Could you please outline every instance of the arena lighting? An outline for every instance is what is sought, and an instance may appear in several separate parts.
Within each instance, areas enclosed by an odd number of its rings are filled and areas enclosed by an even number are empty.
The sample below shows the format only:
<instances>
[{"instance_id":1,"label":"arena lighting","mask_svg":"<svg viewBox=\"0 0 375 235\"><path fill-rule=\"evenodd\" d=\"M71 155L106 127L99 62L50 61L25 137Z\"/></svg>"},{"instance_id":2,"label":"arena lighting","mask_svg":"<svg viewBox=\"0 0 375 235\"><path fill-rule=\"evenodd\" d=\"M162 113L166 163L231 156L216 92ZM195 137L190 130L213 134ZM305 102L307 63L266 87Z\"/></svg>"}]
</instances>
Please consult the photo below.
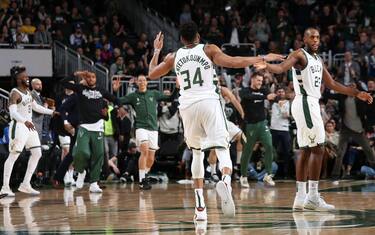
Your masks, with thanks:
<instances>
[{"instance_id":1,"label":"arena lighting","mask_svg":"<svg viewBox=\"0 0 375 235\"><path fill-rule=\"evenodd\" d=\"M231 10L231 6L230 5L226 5L228 6L225 6L225 11L230 11Z\"/></svg>"}]
</instances>

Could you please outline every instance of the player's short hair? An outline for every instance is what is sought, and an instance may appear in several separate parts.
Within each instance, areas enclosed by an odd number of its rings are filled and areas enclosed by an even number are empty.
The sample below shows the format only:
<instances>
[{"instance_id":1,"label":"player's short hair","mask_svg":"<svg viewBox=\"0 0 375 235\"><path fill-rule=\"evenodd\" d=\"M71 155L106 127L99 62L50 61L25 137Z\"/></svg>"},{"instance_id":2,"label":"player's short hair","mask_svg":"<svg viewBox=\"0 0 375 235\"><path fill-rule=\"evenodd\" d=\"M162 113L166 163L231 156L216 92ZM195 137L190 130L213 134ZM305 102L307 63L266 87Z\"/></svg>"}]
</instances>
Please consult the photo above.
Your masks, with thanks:
<instances>
[{"instance_id":1,"label":"player's short hair","mask_svg":"<svg viewBox=\"0 0 375 235\"><path fill-rule=\"evenodd\" d=\"M251 79L255 79L258 75L259 76L263 78L264 78L264 75L261 73L259 72L255 72L251 75Z\"/></svg>"},{"instance_id":2,"label":"player's short hair","mask_svg":"<svg viewBox=\"0 0 375 235\"><path fill-rule=\"evenodd\" d=\"M307 27L309 28L306 28L304 32L304 36L307 36L308 32L312 31L310 30L315 30L319 32L320 31L316 28L312 27Z\"/></svg>"},{"instance_id":3,"label":"player's short hair","mask_svg":"<svg viewBox=\"0 0 375 235\"><path fill-rule=\"evenodd\" d=\"M26 69L24 66L20 65L16 66L13 66L10 71L11 77L14 79L16 79L19 74L27 70Z\"/></svg>"},{"instance_id":4,"label":"player's short hair","mask_svg":"<svg viewBox=\"0 0 375 235\"><path fill-rule=\"evenodd\" d=\"M182 38L184 40L188 42L193 42L198 32L198 27L195 22L192 21L181 25L180 28L180 35Z\"/></svg>"}]
</instances>

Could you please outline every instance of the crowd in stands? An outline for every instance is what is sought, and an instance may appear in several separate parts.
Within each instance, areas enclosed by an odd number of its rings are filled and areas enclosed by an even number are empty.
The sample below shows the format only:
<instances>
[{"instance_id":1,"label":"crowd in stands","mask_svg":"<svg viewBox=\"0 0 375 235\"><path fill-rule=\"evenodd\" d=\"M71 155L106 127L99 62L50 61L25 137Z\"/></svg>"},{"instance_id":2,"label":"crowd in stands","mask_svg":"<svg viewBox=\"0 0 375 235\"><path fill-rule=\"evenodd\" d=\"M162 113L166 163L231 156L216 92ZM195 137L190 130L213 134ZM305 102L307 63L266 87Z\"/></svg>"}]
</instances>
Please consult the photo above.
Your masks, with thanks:
<instances>
[{"instance_id":1,"label":"crowd in stands","mask_svg":"<svg viewBox=\"0 0 375 235\"><path fill-rule=\"evenodd\" d=\"M343 84L367 91L375 95L375 1L325 1L303 0L277 1L273 0L261 1L225 1L204 0L174 1L142 1L179 24L193 20L198 24L202 41L220 46L224 43L229 43L235 46L241 43L251 43L255 44L257 54L265 54L269 52L286 54L303 46L303 30L310 26L320 28L321 52L330 50L334 53L345 53L344 62L338 66L329 68L333 78ZM91 1L76 1L80 4L73 4L69 1L31 1L3 0L0 4L0 43L8 43L19 49L26 43L43 44L51 44L53 40L59 40L80 53L109 68L111 75L129 75L135 77L139 74L147 74L149 62L152 54L151 36L144 33L138 35L134 34L125 19L118 15L109 16L97 14ZM361 172L370 178L375 178L374 152L375 132L375 104L370 105L332 92L323 86L321 104L321 110L326 128L327 142L322 173L324 177L338 178L342 169L344 179ZM188 151L182 142L182 130L175 102L161 102L158 106L160 134L159 144L161 148L157 155L156 171L164 171L174 177L188 177ZM119 151L107 151L106 167L112 171L104 170L103 179L113 175L126 181L133 181L136 176L139 153L132 139L134 135L132 127L134 123L131 107L127 107L127 115L110 119L106 123L106 137L114 139ZM275 98L266 101L265 110L272 130L272 116L279 108L292 101L294 96L291 74L275 75L267 72L263 75L263 85ZM276 154L274 161L282 167L275 166L276 177L294 178L293 158L298 154L295 138L295 127L292 116L288 115L285 120L288 124L289 139L284 141L274 141ZM236 70L218 70L220 85L228 87L240 99L240 90L249 86L254 71L250 68ZM249 170L251 174L263 171L262 157L264 153L261 145L256 145ZM226 113L229 119L240 125L240 117L228 103ZM48 125L43 125L43 134L44 144L58 141L52 137ZM235 143L231 153L234 164L236 160ZM239 48L232 53L242 53ZM6 144L5 134L2 142Z\"/></svg>"}]
</instances>

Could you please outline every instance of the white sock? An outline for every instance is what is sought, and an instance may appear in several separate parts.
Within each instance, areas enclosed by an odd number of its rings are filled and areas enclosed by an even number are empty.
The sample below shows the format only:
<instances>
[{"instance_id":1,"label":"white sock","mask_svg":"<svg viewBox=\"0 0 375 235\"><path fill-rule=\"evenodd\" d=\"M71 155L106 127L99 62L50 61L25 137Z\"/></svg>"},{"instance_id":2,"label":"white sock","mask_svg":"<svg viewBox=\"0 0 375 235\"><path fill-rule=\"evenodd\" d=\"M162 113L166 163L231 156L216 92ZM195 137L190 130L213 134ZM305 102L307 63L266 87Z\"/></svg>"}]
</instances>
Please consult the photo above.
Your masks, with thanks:
<instances>
[{"instance_id":1,"label":"white sock","mask_svg":"<svg viewBox=\"0 0 375 235\"><path fill-rule=\"evenodd\" d=\"M216 163L214 164L210 164L211 171L211 175L217 174L216 169Z\"/></svg>"},{"instance_id":2,"label":"white sock","mask_svg":"<svg viewBox=\"0 0 375 235\"><path fill-rule=\"evenodd\" d=\"M145 168L145 174L148 174L150 170L150 168Z\"/></svg>"},{"instance_id":3,"label":"white sock","mask_svg":"<svg viewBox=\"0 0 375 235\"><path fill-rule=\"evenodd\" d=\"M297 194L301 196L306 196L306 188L307 182L296 181L297 190Z\"/></svg>"},{"instance_id":4,"label":"white sock","mask_svg":"<svg viewBox=\"0 0 375 235\"><path fill-rule=\"evenodd\" d=\"M145 178L145 170L139 170L139 182L143 181L141 180Z\"/></svg>"},{"instance_id":5,"label":"white sock","mask_svg":"<svg viewBox=\"0 0 375 235\"><path fill-rule=\"evenodd\" d=\"M205 206L204 198L203 193L203 189L201 188L197 189L194 190L195 196L196 206L197 208L202 207L204 208Z\"/></svg>"},{"instance_id":6,"label":"white sock","mask_svg":"<svg viewBox=\"0 0 375 235\"><path fill-rule=\"evenodd\" d=\"M4 166L3 179L3 187L8 187L9 189L9 183L13 167L13 166L19 155L19 153L10 153L6 161L5 162Z\"/></svg>"},{"instance_id":7,"label":"white sock","mask_svg":"<svg viewBox=\"0 0 375 235\"><path fill-rule=\"evenodd\" d=\"M231 185L231 176L229 175L224 175L223 173L222 180L223 181L227 184L228 187L232 186Z\"/></svg>"},{"instance_id":8,"label":"white sock","mask_svg":"<svg viewBox=\"0 0 375 235\"><path fill-rule=\"evenodd\" d=\"M41 150L38 146L38 148L34 148L29 151L31 151L31 155L29 159L27 168L25 176L23 182L24 184L29 185L33 174L38 164L39 160L41 156Z\"/></svg>"},{"instance_id":9,"label":"white sock","mask_svg":"<svg viewBox=\"0 0 375 235\"><path fill-rule=\"evenodd\" d=\"M241 161L242 153L242 151L237 151L237 155L236 162L237 165L240 165Z\"/></svg>"},{"instance_id":10,"label":"white sock","mask_svg":"<svg viewBox=\"0 0 375 235\"><path fill-rule=\"evenodd\" d=\"M307 193L310 195L318 195L318 185L319 181L317 181L309 180L308 183L309 192Z\"/></svg>"}]
</instances>

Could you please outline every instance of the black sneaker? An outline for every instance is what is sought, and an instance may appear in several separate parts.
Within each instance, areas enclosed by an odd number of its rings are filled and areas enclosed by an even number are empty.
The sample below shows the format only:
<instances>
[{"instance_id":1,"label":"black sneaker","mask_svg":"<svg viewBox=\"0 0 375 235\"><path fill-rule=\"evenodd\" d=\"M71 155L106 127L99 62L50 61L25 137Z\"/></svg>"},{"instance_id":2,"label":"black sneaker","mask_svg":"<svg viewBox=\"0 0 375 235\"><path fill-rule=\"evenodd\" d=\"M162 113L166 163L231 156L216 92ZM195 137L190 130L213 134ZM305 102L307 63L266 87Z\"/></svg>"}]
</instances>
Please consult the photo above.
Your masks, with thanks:
<instances>
[{"instance_id":1,"label":"black sneaker","mask_svg":"<svg viewBox=\"0 0 375 235\"><path fill-rule=\"evenodd\" d=\"M149 182L145 177L139 184L139 189L144 190L150 190L152 187Z\"/></svg>"}]
</instances>

